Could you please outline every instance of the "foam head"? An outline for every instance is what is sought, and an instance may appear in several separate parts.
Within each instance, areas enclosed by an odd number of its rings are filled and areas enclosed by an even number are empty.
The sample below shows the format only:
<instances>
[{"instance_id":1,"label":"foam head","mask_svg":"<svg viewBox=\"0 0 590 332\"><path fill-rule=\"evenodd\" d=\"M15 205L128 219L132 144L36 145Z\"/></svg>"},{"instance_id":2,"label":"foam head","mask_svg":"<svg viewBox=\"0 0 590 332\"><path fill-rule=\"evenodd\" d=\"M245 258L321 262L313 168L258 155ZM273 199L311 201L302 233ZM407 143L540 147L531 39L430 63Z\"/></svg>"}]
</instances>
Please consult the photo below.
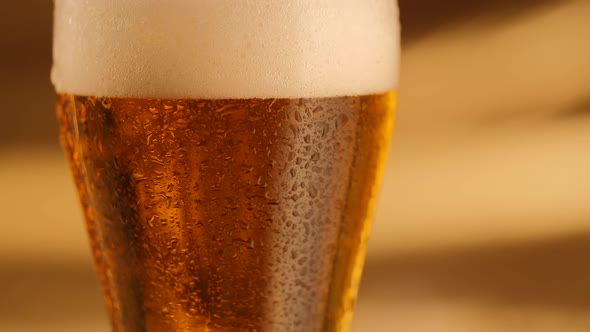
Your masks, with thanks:
<instances>
[{"instance_id":1,"label":"foam head","mask_svg":"<svg viewBox=\"0 0 590 332\"><path fill-rule=\"evenodd\" d=\"M324 97L381 93L397 86L399 55L399 35L398 10L395 0L104 0L55 0L54 57L52 80L58 92L95 96L173 98L227 98Z\"/></svg>"}]
</instances>

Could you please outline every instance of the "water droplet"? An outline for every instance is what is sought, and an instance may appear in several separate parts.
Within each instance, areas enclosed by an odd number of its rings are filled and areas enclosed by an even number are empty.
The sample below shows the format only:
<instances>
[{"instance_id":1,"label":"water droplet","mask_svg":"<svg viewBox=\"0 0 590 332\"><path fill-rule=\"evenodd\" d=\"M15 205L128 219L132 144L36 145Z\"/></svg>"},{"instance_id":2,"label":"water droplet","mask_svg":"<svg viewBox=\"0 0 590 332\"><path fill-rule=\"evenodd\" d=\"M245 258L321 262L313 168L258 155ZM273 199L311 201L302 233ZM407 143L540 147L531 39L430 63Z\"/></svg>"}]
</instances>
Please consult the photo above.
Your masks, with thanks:
<instances>
[{"instance_id":1,"label":"water droplet","mask_svg":"<svg viewBox=\"0 0 590 332\"><path fill-rule=\"evenodd\" d=\"M309 186L308 191L309 194L311 198L316 198L318 194L318 192L317 188L315 188L313 184Z\"/></svg>"},{"instance_id":2,"label":"water droplet","mask_svg":"<svg viewBox=\"0 0 590 332\"><path fill-rule=\"evenodd\" d=\"M140 171L136 170L137 171L132 172L132 176L135 181L137 181L137 182L146 180L148 178L145 174Z\"/></svg>"},{"instance_id":3,"label":"water droplet","mask_svg":"<svg viewBox=\"0 0 590 332\"><path fill-rule=\"evenodd\" d=\"M243 246L249 249L254 249L255 244L253 239L251 238L246 239L238 238L234 238L232 241L233 243L238 245Z\"/></svg>"},{"instance_id":4,"label":"water droplet","mask_svg":"<svg viewBox=\"0 0 590 332\"><path fill-rule=\"evenodd\" d=\"M110 98L102 98L100 101L102 106L106 109L109 109L110 111L112 104L112 102Z\"/></svg>"},{"instance_id":5,"label":"water droplet","mask_svg":"<svg viewBox=\"0 0 590 332\"><path fill-rule=\"evenodd\" d=\"M154 227L153 221L155 220L155 216L153 216L148 220L148 224L150 227Z\"/></svg>"}]
</instances>

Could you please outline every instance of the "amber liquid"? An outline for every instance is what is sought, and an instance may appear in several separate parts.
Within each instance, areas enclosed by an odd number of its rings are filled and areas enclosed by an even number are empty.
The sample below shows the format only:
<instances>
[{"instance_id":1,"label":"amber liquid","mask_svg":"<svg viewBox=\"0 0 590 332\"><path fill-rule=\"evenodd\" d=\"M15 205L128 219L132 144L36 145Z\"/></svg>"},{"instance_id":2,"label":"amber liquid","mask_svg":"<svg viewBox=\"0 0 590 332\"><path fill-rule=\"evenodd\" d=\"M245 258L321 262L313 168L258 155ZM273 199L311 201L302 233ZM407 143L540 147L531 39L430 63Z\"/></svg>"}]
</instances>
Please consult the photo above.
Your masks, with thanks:
<instances>
[{"instance_id":1,"label":"amber liquid","mask_svg":"<svg viewBox=\"0 0 590 332\"><path fill-rule=\"evenodd\" d=\"M57 109L62 141L70 161L85 215L92 248L114 332L159 331L345 331L348 327L361 273L373 207L393 124L395 92L385 94L351 97L300 99L255 99L233 100L102 98L68 95L58 95Z\"/></svg>"}]
</instances>

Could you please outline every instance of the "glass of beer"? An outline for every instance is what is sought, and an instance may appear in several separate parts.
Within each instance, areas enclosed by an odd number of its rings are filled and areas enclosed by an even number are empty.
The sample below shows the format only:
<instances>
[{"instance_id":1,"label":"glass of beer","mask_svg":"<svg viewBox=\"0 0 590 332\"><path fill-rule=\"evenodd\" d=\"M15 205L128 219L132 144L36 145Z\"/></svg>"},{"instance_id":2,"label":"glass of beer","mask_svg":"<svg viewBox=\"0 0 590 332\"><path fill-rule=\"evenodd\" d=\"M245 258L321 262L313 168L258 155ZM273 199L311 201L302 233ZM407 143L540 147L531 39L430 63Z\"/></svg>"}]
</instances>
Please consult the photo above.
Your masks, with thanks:
<instances>
[{"instance_id":1,"label":"glass of beer","mask_svg":"<svg viewBox=\"0 0 590 332\"><path fill-rule=\"evenodd\" d=\"M393 123L399 60L399 26L397 2L393 0L85 0L55 0L54 57L52 80L57 91L57 109L62 143L69 159L86 221L92 250L113 330L122 332L159 331L347 331L363 265L366 241Z\"/></svg>"}]
</instances>

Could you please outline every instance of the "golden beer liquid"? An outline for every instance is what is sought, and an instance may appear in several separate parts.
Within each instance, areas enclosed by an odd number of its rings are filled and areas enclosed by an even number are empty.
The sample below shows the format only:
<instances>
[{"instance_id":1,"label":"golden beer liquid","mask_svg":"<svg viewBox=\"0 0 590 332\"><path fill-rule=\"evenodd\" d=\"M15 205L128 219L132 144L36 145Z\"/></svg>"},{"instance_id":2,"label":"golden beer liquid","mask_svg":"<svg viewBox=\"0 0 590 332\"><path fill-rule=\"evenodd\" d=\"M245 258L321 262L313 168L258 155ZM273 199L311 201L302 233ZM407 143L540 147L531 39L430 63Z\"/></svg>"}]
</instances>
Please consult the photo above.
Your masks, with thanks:
<instances>
[{"instance_id":1,"label":"golden beer liquid","mask_svg":"<svg viewBox=\"0 0 590 332\"><path fill-rule=\"evenodd\" d=\"M82 204L93 251L114 332L161 331L344 331L348 329L365 255L365 244L393 124L395 92L385 94L347 97L298 99L162 99L102 98L62 94L58 96L57 113L61 128L61 138L72 168Z\"/></svg>"}]
</instances>

